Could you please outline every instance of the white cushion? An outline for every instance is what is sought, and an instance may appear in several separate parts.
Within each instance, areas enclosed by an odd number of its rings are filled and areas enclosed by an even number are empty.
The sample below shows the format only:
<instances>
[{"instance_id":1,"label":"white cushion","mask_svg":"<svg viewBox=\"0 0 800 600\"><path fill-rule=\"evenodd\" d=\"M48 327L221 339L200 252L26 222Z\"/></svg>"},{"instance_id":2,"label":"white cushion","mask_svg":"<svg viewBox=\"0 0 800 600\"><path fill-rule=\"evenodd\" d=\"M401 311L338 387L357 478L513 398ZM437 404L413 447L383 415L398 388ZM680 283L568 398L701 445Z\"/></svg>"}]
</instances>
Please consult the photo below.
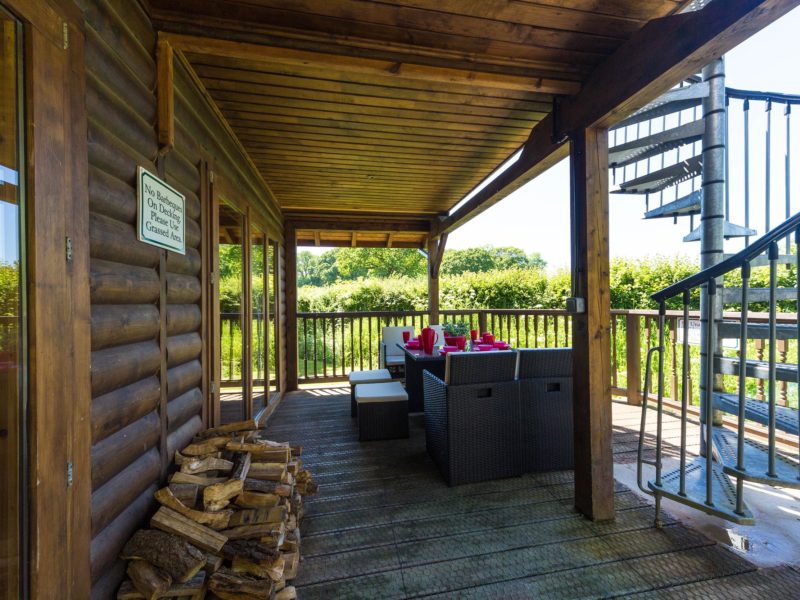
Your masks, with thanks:
<instances>
[{"instance_id":1,"label":"white cushion","mask_svg":"<svg viewBox=\"0 0 800 600\"><path fill-rule=\"evenodd\" d=\"M349 374L349 381L351 385L367 383L372 383L391 382L392 378L391 375L387 369L378 369L376 370L354 371Z\"/></svg>"},{"instance_id":2,"label":"white cushion","mask_svg":"<svg viewBox=\"0 0 800 600\"><path fill-rule=\"evenodd\" d=\"M387 356L385 360L386 365L388 366L405 365L405 356Z\"/></svg>"},{"instance_id":3,"label":"white cushion","mask_svg":"<svg viewBox=\"0 0 800 600\"><path fill-rule=\"evenodd\" d=\"M445 343L443 325L433 324L429 327L434 330L435 334L435 346L443 346Z\"/></svg>"},{"instance_id":4,"label":"white cushion","mask_svg":"<svg viewBox=\"0 0 800 600\"><path fill-rule=\"evenodd\" d=\"M403 331L409 331L412 339L414 336L414 326L395 326L391 327L384 327L382 330L382 341L385 346L386 357L391 356L403 355L403 349L398 346L402 346L404 342L402 334Z\"/></svg>"},{"instance_id":5,"label":"white cushion","mask_svg":"<svg viewBox=\"0 0 800 600\"><path fill-rule=\"evenodd\" d=\"M383 383L360 384L355 387L355 400L359 403L385 402L408 401L408 395L400 382L394 381L395 382Z\"/></svg>"}]
</instances>

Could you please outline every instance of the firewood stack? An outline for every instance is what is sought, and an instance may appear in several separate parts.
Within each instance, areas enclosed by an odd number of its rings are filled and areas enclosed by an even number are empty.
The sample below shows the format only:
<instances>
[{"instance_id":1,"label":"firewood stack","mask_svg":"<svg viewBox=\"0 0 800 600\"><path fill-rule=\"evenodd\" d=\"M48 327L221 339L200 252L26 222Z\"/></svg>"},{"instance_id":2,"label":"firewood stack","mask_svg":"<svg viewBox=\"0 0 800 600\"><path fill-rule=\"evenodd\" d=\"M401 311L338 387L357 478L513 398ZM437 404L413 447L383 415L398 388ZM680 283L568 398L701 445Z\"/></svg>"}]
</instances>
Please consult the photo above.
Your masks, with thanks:
<instances>
[{"instance_id":1,"label":"firewood stack","mask_svg":"<svg viewBox=\"0 0 800 600\"><path fill-rule=\"evenodd\" d=\"M121 557L129 561L126 578L117 594L118 600L151 599L164 597L211 598L245 600L288 600L296 598L295 588L286 584L296 577L300 555L300 522L303 516L303 497L315 494L316 486L301 460L302 448L261 439L257 422L245 421L210 429L198 435L175 459L177 470L170 476L168 486L156 491L155 498L161 505L150 521L151 529L137 531L122 550Z\"/></svg>"}]
</instances>

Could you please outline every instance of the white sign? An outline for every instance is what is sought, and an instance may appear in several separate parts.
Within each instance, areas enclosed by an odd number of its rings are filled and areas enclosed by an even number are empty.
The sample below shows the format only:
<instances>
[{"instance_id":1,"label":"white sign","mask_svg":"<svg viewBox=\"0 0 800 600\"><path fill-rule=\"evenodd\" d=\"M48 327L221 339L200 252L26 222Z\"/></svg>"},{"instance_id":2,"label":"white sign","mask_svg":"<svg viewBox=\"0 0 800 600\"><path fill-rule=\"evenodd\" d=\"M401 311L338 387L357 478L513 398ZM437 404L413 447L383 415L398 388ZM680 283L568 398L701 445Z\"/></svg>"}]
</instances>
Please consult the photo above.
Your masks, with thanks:
<instances>
[{"instance_id":1,"label":"white sign","mask_svg":"<svg viewBox=\"0 0 800 600\"><path fill-rule=\"evenodd\" d=\"M701 345L701 339L704 334L700 320L688 320L688 343L691 345ZM682 343L684 338L684 319L679 319L677 324L676 339L678 343ZM739 345L739 339L722 339L722 347L730 349L738 349Z\"/></svg>"},{"instance_id":2,"label":"white sign","mask_svg":"<svg viewBox=\"0 0 800 600\"><path fill-rule=\"evenodd\" d=\"M165 182L140 166L138 170L137 184L138 192L138 227L137 234L140 241L185 255L185 197Z\"/></svg>"}]
</instances>

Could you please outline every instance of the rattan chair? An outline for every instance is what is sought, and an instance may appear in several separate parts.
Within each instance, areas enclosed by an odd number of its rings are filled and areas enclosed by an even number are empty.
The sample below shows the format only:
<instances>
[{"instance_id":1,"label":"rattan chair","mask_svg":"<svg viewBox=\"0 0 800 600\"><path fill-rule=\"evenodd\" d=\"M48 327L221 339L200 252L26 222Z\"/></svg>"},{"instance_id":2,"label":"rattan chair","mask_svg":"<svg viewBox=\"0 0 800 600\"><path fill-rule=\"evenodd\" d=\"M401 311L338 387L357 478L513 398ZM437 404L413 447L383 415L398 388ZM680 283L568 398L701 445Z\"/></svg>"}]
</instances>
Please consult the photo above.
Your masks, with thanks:
<instances>
[{"instance_id":1,"label":"rattan chair","mask_svg":"<svg viewBox=\"0 0 800 600\"><path fill-rule=\"evenodd\" d=\"M401 347L404 343L402 333L404 331L409 331L411 339L414 337L414 326L392 326L382 328L382 337L379 350L379 367L389 370L393 378L403 378L405 373L405 355Z\"/></svg>"},{"instance_id":2,"label":"rattan chair","mask_svg":"<svg viewBox=\"0 0 800 600\"><path fill-rule=\"evenodd\" d=\"M519 349L519 376L521 415L521 452L523 472L531 472L570 469L574 466L572 368L572 348L554 349Z\"/></svg>"},{"instance_id":3,"label":"rattan chair","mask_svg":"<svg viewBox=\"0 0 800 600\"><path fill-rule=\"evenodd\" d=\"M445 381L427 371L423 372L426 434L427 450L449 485L455 485L521 475L521 464L519 450L519 403L518 384L515 380L517 356L516 351L485 353L457 353L446 356Z\"/></svg>"}]
</instances>

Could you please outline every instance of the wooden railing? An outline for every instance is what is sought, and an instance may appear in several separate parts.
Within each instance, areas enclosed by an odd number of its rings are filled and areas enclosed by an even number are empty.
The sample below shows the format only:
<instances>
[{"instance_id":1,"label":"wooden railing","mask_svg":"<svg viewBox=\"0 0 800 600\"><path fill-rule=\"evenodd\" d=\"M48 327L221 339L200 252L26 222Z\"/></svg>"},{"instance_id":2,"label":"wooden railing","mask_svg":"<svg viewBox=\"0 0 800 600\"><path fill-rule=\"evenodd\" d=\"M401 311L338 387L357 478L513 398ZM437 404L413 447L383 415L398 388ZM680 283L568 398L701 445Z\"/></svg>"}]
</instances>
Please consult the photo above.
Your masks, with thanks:
<instances>
[{"instance_id":1,"label":"wooden railing","mask_svg":"<svg viewBox=\"0 0 800 600\"><path fill-rule=\"evenodd\" d=\"M377 369L381 330L383 326L412 325L418 332L428 324L428 314L422 311L366 311L362 312L313 312L298 313L297 321L298 341L298 374L300 383L343 381L351 370ZM513 347L565 347L571 345L571 317L565 310L549 309L477 309L473 310L442 310L440 321L464 320L474 329L493 332L497 338L510 342ZM611 345L611 385L613 394L628 398L629 403L641 403L644 361L647 352L656 342L657 311L639 310L612 310L610 331ZM682 384L677 370L679 349L678 325L683 313L668 310L665 361L666 394L672 398L680 398ZM688 378L690 394L695 403L699 401L698 372ZM753 380L753 398L763 396L764 381ZM796 349L787 347L780 354L781 361L786 363L790 353L795 355ZM766 322L767 315L750 313L750 322ZM789 403L789 390L784 384L779 395L783 403ZM758 356L759 340L751 340L750 356ZM691 351L694 364L699 364L699 346L692 346ZM725 320L739 320L739 313L725 313ZM782 321L791 322L795 319L794 313L779 316ZM699 313L692 312L689 319L699 320ZM731 348L724 351L735 356L736 350Z\"/></svg>"},{"instance_id":2,"label":"wooden railing","mask_svg":"<svg viewBox=\"0 0 800 600\"><path fill-rule=\"evenodd\" d=\"M238 387L242 385L242 341L241 318L240 313L220 313L221 387ZM271 385L275 383L274 335L270 335L270 346L266 357L264 352L265 336L264 326L274 328L274 317L271 316L269 323L265 323L264 314L254 312L252 328L253 339L251 343L253 363L251 369L255 385L264 385L267 377L266 368L266 360L268 355L270 371L269 377Z\"/></svg>"}]
</instances>

